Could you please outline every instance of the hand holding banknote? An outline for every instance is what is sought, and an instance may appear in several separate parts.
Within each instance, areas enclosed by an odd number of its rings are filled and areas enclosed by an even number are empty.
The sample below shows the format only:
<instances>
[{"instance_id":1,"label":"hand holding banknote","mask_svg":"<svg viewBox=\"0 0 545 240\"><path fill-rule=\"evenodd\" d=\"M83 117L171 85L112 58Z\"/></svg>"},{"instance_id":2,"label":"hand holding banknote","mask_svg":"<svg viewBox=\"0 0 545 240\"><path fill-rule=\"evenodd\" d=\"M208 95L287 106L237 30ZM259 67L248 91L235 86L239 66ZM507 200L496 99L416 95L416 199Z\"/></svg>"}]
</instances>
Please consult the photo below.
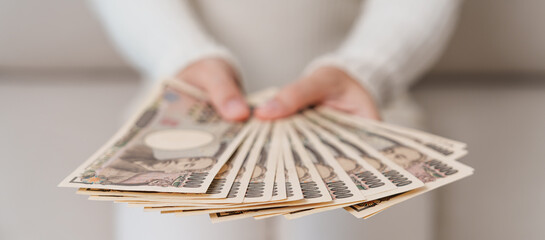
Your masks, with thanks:
<instances>
[{"instance_id":1,"label":"hand holding banknote","mask_svg":"<svg viewBox=\"0 0 545 240\"><path fill-rule=\"evenodd\" d=\"M362 85L342 70L331 66L320 67L308 75L293 83L285 87L271 100L257 109L256 116L262 119L275 119L289 116L310 105L322 105L359 116L376 120L380 120L380 115L375 103L370 94Z\"/></svg>"},{"instance_id":2,"label":"hand holding banknote","mask_svg":"<svg viewBox=\"0 0 545 240\"><path fill-rule=\"evenodd\" d=\"M318 104L325 105L349 113L376 120L380 119L379 112L369 92L359 83L343 71L335 67L320 67L308 75L282 89L273 99L257 109L256 116L262 119L274 119L286 117L310 105ZM248 105L244 100L239 84L238 77L231 65L224 60L217 58L208 58L196 62L188 66L178 74L178 78L204 91L209 97L211 103L224 119L237 121L247 119L250 114Z\"/></svg>"},{"instance_id":3,"label":"hand holding banknote","mask_svg":"<svg viewBox=\"0 0 545 240\"><path fill-rule=\"evenodd\" d=\"M411 198L471 175L474 170L456 160L466 154L465 144L420 131L362 118L323 107L310 108L286 118L273 121L263 121L253 118L245 122L224 121L211 104L210 98L194 87L179 80L167 79L149 94L148 101L132 119L99 150L65 179L59 186L81 188L78 193L88 195L91 200L103 200L127 203L132 206L142 207L147 211L157 211L184 216L208 214L213 222L227 221L250 217L259 219L282 215L289 219L293 219L321 212L342 208L359 218L367 218ZM248 96L248 102L257 105L275 96L275 90L265 90Z\"/></svg>"},{"instance_id":4,"label":"hand holding banknote","mask_svg":"<svg viewBox=\"0 0 545 240\"><path fill-rule=\"evenodd\" d=\"M241 92L237 75L232 66L225 60L217 58L206 58L198 61L190 65L181 71L176 77L204 91L209 96L209 100L214 107L224 119L238 121L247 119L250 114L249 108Z\"/></svg>"}]
</instances>

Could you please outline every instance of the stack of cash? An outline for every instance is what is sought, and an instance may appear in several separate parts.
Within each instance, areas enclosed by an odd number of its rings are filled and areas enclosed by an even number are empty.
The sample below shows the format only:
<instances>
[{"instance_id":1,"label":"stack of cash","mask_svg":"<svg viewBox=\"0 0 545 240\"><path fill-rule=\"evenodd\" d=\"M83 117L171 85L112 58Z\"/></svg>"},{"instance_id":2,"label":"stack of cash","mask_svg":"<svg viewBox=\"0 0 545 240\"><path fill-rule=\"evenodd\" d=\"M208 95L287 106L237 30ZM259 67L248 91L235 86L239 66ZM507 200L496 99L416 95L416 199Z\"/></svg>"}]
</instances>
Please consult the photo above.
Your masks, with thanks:
<instances>
[{"instance_id":1,"label":"stack of cash","mask_svg":"<svg viewBox=\"0 0 545 240\"><path fill-rule=\"evenodd\" d=\"M466 144L420 131L357 117L322 107L308 109L288 118L269 122L252 119L245 122L228 122L223 120L208 103L204 94L180 82L170 80L164 82L153 91L138 113L107 143L63 181L59 186L79 188L77 193L87 195L92 200L111 201L141 207L146 211L155 211L182 216L209 214L212 223L249 217L261 219L280 215L292 219L342 207L357 218L367 218L406 200L472 174L474 169L456 161L467 153ZM268 100L275 91L271 90L248 96L249 103L255 105Z\"/></svg>"}]
</instances>

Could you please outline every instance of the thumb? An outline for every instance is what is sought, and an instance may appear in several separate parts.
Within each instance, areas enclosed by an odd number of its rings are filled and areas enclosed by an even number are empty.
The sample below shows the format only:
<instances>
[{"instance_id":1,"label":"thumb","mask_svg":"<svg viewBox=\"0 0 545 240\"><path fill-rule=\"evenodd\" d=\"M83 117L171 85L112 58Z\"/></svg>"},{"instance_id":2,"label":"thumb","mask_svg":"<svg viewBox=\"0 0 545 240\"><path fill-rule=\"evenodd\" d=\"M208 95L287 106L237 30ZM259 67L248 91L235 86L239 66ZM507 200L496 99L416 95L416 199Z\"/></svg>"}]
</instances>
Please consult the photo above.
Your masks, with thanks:
<instances>
[{"instance_id":1,"label":"thumb","mask_svg":"<svg viewBox=\"0 0 545 240\"><path fill-rule=\"evenodd\" d=\"M185 68L179 75L180 79L204 90L208 96L209 100L215 109L224 119L236 121L244 120L249 117L250 113L248 105L247 105L237 84L236 75L231 66L226 61L219 59L212 58L198 61Z\"/></svg>"},{"instance_id":2,"label":"thumb","mask_svg":"<svg viewBox=\"0 0 545 240\"><path fill-rule=\"evenodd\" d=\"M235 81L231 79L232 80L220 81L205 81L206 86L205 88L208 93L209 98L212 104L224 119L228 120L239 121L244 120L248 118L250 114L249 108L240 90Z\"/></svg>"},{"instance_id":3,"label":"thumb","mask_svg":"<svg viewBox=\"0 0 545 240\"><path fill-rule=\"evenodd\" d=\"M320 84L311 84L309 80L301 80L284 87L273 99L256 109L255 114L257 117L265 120L270 120L285 117L295 113L299 110L312 104L320 102L326 95L326 90L321 87Z\"/></svg>"},{"instance_id":4,"label":"thumb","mask_svg":"<svg viewBox=\"0 0 545 240\"><path fill-rule=\"evenodd\" d=\"M239 121L247 119L250 114L249 108L235 80L229 77L223 78L211 78L199 79L199 81L191 82L193 84L203 89L207 93L209 100L214 107L224 119L234 121Z\"/></svg>"}]
</instances>

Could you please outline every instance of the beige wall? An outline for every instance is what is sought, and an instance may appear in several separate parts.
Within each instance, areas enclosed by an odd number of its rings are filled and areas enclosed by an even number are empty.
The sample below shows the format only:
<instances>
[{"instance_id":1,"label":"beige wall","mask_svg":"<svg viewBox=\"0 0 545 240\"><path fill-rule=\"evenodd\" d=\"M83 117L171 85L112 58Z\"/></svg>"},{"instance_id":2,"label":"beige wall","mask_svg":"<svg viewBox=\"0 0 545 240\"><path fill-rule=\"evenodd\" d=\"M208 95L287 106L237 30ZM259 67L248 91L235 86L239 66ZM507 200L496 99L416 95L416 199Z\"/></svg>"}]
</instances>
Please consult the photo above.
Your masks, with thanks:
<instances>
[{"instance_id":1,"label":"beige wall","mask_svg":"<svg viewBox=\"0 0 545 240\"><path fill-rule=\"evenodd\" d=\"M435 71L465 72L545 72L545 1L535 0L467 0L464 5L458 27L445 54L436 67Z\"/></svg>"},{"instance_id":2,"label":"beige wall","mask_svg":"<svg viewBox=\"0 0 545 240\"><path fill-rule=\"evenodd\" d=\"M113 50L99 24L87 8L85 1L61 0L0 0L0 70L11 69L67 69L71 70L101 68L120 67L126 66Z\"/></svg>"},{"instance_id":3,"label":"beige wall","mask_svg":"<svg viewBox=\"0 0 545 240\"><path fill-rule=\"evenodd\" d=\"M8 69L67 69L71 70L127 67L109 44L107 38L94 17L87 8L84 1L62 0L26 0L20 1L0 0L0 71ZM545 1L535 0L466 0L459 25L445 54L434 71L479 72L545 72L545 28L543 24L545 20Z\"/></svg>"}]
</instances>

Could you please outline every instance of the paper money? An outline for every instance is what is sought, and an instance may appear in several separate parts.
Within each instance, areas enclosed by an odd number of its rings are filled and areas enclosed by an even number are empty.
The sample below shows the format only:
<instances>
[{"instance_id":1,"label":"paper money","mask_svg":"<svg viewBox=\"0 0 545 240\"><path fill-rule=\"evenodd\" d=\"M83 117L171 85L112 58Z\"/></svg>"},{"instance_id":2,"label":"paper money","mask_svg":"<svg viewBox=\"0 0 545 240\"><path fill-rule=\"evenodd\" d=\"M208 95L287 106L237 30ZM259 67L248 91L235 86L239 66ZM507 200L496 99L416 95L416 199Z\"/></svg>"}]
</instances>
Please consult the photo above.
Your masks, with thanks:
<instances>
[{"instance_id":1,"label":"paper money","mask_svg":"<svg viewBox=\"0 0 545 240\"><path fill-rule=\"evenodd\" d=\"M308 111L303 113L309 120L334 136L340 141L346 144L350 148L358 153L358 155L368 162L372 166L384 175L396 188L382 194L378 193L373 196L372 199L380 198L391 195L412 190L424 186L423 182L409 172L381 153L367 142L361 140L358 136L347 130L322 117L314 112Z\"/></svg>"},{"instance_id":2,"label":"paper money","mask_svg":"<svg viewBox=\"0 0 545 240\"><path fill-rule=\"evenodd\" d=\"M464 143L416 130L353 116L323 107L308 109L288 118L274 121L262 121L252 118L245 122L224 122L207 101L208 96L198 89L178 80L168 80L155 90L136 116L130 121L105 145L64 180L60 185L79 188L77 193L88 196L90 200L124 203L129 207L143 208L144 211L183 216L207 214L213 223L251 217L262 219L283 215L289 220L342 207L358 218L368 218L408 199L472 174L474 170L456 160L468 153ZM247 97L251 107L256 106L275 95L276 90L266 90Z\"/></svg>"},{"instance_id":3,"label":"paper money","mask_svg":"<svg viewBox=\"0 0 545 240\"><path fill-rule=\"evenodd\" d=\"M389 181L389 179L368 163L355 151L342 142L338 136L328 132L309 120L304 121L316 134L324 144L332 153L356 185L362 194L366 197L366 201L374 200L398 192L396 185ZM340 204L334 206L311 208L284 214L287 219L294 219L312 214L348 206L352 204ZM359 153L363 155L367 158L370 158L369 154L360 149ZM421 186L419 185L413 185L414 188ZM257 220L262 218L255 217ZM270 217L273 215L266 215Z\"/></svg>"},{"instance_id":4,"label":"paper money","mask_svg":"<svg viewBox=\"0 0 545 240\"><path fill-rule=\"evenodd\" d=\"M303 193L301 188L300 179L297 173L297 168L295 164L294 155L292 148L290 146L290 142L286 131L285 122L281 121L279 125L284 134L282 134L281 138L282 154L284 162L285 170L286 186L287 200L292 201L299 200L304 198Z\"/></svg>"},{"instance_id":5,"label":"paper money","mask_svg":"<svg viewBox=\"0 0 545 240\"><path fill-rule=\"evenodd\" d=\"M254 121L253 123L250 123L251 131L241 146L234 155L222 168L215 177L206 194L161 193L120 191L101 189L80 189L77 193L82 194L94 195L93 199L97 200L102 196L109 195L124 196L122 200L129 201L131 200L138 201L175 202L180 204L185 203L193 203L197 201L200 203L231 203L242 202L242 198L235 198L233 197L227 198L230 191L235 192L240 188L240 177L236 178L244 173L243 163L247 160L249 151L256 137L258 130L258 123Z\"/></svg>"},{"instance_id":6,"label":"paper money","mask_svg":"<svg viewBox=\"0 0 545 240\"><path fill-rule=\"evenodd\" d=\"M297 215L306 212L305 215L310 213L319 212L323 209L331 209L337 207L341 207L349 203L366 199L365 194L359 190L358 186L343 168L333 154L332 148L322 141L317 133L310 130L308 124L304 121L302 117L293 117L293 122L297 127L296 133L308 152L308 156L312 159L329 191L332 201L320 204L313 204L312 206L292 208L286 208L285 214ZM381 186L387 185L379 181L374 183ZM282 213L283 209L279 209L275 212ZM270 215L272 211L266 212Z\"/></svg>"},{"instance_id":7,"label":"paper money","mask_svg":"<svg viewBox=\"0 0 545 240\"><path fill-rule=\"evenodd\" d=\"M445 138L413 129L411 129L376 121L369 119L362 119L358 120L366 123L367 124L379 128L384 131L398 135L410 140L442 155L445 159L456 160L466 155L468 150L465 150L466 144L453 140ZM351 117L345 113L331 109L331 108L320 107L316 110L324 115L335 116L338 118L350 119Z\"/></svg>"},{"instance_id":8,"label":"paper money","mask_svg":"<svg viewBox=\"0 0 545 240\"><path fill-rule=\"evenodd\" d=\"M284 123L280 125L283 128L287 136L284 137L285 143L284 145L290 149L284 148L286 159L293 159L301 190L303 197L303 199L296 204L299 206L327 202L332 200L327 187L324 183L318 171L315 167L308 155L308 151L302 143L297 140L296 132L291 125ZM212 222L217 222L233 220L260 215L275 211L282 208L283 204L277 204L275 205L270 205L265 208L261 208L221 212L209 214ZM283 211L288 211L284 209Z\"/></svg>"},{"instance_id":9,"label":"paper money","mask_svg":"<svg viewBox=\"0 0 545 240\"><path fill-rule=\"evenodd\" d=\"M305 209L323 207L351 203L364 200L364 196L360 194L359 190L329 151L312 132L311 133L299 118L293 118L294 123L297 127L297 129L290 125L287 125L288 131L295 147L301 149L301 153L300 157L316 167L318 174L325 185L331 201L322 203L293 206L267 208L248 211L237 211L217 213L210 216L213 222L217 222L227 220L237 219L259 215L267 215L275 213L285 213L297 211Z\"/></svg>"},{"instance_id":10,"label":"paper money","mask_svg":"<svg viewBox=\"0 0 545 240\"><path fill-rule=\"evenodd\" d=\"M382 199L345 208L348 211L356 217L364 217L420 194L449 183L472 174L473 169L465 165L455 161L441 159L441 155L402 137L378 130L363 124L357 118L347 119L331 119L335 116L328 116L331 121L356 135L362 140L369 143L384 155L422 181L426 185L421 189L419 189L392 197L386 197Z\"/></svg>"},{"instance_id":11,"label":"paper money","mask_svg":"<svg viewBox=\"0 0 545 240\"><path fill-rule=\"evenodd\" d=\"M315 135L309 130L300 117L293 117L293 123L298 127L295 131L298 138L294 141L300 141L304 146L307 152L308 156L316 167L322 179L326 185L332 199L332 204L349 202L353 201L364 200L365 198L359 191L357 187L336 160L329 150L323 144L316 135Z\"/></svg>"},{"instance_id":12,"label":"paper money","mask_svg":"<svg viewBox=\"0 0 545 240\"><path fill-rule=\"evenodd\" d=\"M380 193L389 191L395 189L396 185L388 180L388 178L369 163L362 157L371 158L370 154L360 149L358 152L345 143L342 142L341 138L325 130L307 119L303 122L308 125L333 155L337 161L343 168L367 200L373 200Z\"/></svg>"},{"instance_id":13,"label":"paper money","mask_svg":"<svg viewBox=\"0 0 545 240\"><path fill-rule=\"evenodd\" d=\"M277 164L279 156L280 145L279 140L279 133L278 129L275 125L268 133L260 153L259 159L253 171L252 177L249 183L243 202L247 203L256 202L262 202L271 200L273 192L274 182L277 170ZM268 127L273 124L267 122L264 124Z\"/></svg>"},{"instance_id":14,"label":"paper money","mask_svg":"<svg viewBox=\"0 0 545 240\"><path fill-rule=\"evenodd\" d=\"M248 136L244 141L240 148L235 152L234 157L229 160L220 170L220 171L215 177L210 186L207 190L205 198L220 198L218 199L226 198L231 190L236 177L238 175L243 164L247 159L248 154L251 147L257 134L257 125L254 121L254 125L250 125L251 131Z\"/></svg>"},{"instance_id":15,"label":"paper money","mask_svg":"<svg viewBox=\"0 0 545 240\"><path fill-rule=\"evenodd\" d=\"M214 177L229 158L250 128L239 123L229 123L221 120L219 116L208 103L194 98L166 85L161 85L152 96L151 100L136 118L130 122L103 147L87 161L66 178L59 186L68 187L146 191L195 193L205 193Z\"/></svg>"},{"instance_id":16,"label":"paper money","mask_svg":"<svg viewBox=\"0 0 545 240\"><path fill-rule=\"evenodd\" d=\"M259 159L264 162L264 158L278 158L279 156L280 146L278 146L278 150L274 152L268 151L263 151L266 147L266 139L276 135L280 134L280 129L276 128L272 131L273 135L269 130L271 125L268 123L264 123L265 127L262 132L250 154L248 155L250 159L254 159L253 165L258 166L254 163ZM268 203L268 201L247 201L246 203L242 204L233 205L232 208L236 208L245 209L257 205L264 203ZM234 198L241 198L248 199L247 192L244 188L240 188L235 192L230 193L230 196ZM205 213L214 212L214 210L201 209L197 210L192 210L193 213L199 212L200 213ZM263 173L261 170L257 171L253 170L252 178L259 176ZM269 145L273 146L279 144L279 141L274 140L275 137L272 137L273 139ZM285 194L285 190L281 190L284 192L283 197L279 197L278 199L286 199ZM270 179L269 185L273 187L274 181ZM272 187L269 196L269 198L272 198ZM290 198L290 200L297 200L294 198ZM246 178L249 182L248 174ZM271 199L272 202L277 199ZM283 170L283 162L281 165ZM263 177L259 179L267 179ZM285 182L281 184L285 186ZM178 208L183 210L183 207ZM259 175L255 172L261 173ZM280 173L284 173L281 170ZM237 181L235 179L235 184ZM261 165L265 165L264 163Z\"/></svg>"},{"instance_id":17,"label":"paper money","mask_svg":"<svg viewBox=\"0 0 545 240\"><path fill-rule=\"evenodd\" d=\"M284 148L285 153L288 157L285 159L293 159L298 180L305 204L310 204L331 201L332 199L328 193L328 190L319 173L307 155L307 151L304 146L300 141L296 141L297 136L292 126L284 123L284 127L286 135L285 139L287 144L283 145L290 148Z\"/></svg>"},{"instance_id":18,"label":"paper money","mask_svg":"<svg viewBox=\"0 0 545 240\"><path fill-rule=\"evenodd\" d=\"M278 157L277 167L276 174L273 187L273 191L271 201L276 201L280 200L285 199L287 198L286 191L286 178L283 155L282 157L281 153ZM280 148L276 150L280 152Z\"/></svg>"},{"instance_id":19,"label":"paper money","mask_svg":"<svg viewBox=\"0 0 545 240\"><path fill-rule=\"evenodd\" d=\"M228 194L227 198L227 202L243 202L247 189L252 177L257 161L261 155L263 146L265 143L268 134L270 130L270 124L264 124L260 124L259 135L256 139L256 141L253 146L244 162L243 166L237 175L234 183Z\"/></svg>"}]
</instances>

